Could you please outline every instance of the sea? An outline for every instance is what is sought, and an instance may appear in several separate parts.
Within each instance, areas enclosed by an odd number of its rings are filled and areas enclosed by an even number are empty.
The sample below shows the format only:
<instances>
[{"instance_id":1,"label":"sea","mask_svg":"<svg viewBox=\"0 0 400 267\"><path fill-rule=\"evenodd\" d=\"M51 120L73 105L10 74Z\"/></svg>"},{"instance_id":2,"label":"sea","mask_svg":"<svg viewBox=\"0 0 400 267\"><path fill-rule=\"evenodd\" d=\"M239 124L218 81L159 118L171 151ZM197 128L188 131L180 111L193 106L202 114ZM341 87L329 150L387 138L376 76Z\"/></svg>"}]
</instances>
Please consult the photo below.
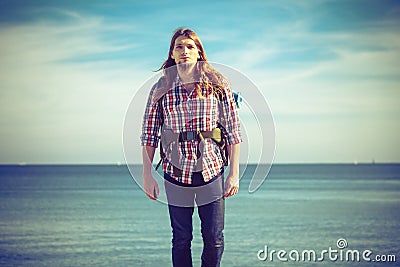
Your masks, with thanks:
<instances>
[{"instance_id":1,"label":"sea","mask_svg":"<svg viewBox=\"0 0 400 267\"><path fill-rule=\"evenodd\" d=\"M250 194L248 188L255 166L249 165L241 179L239 194L226 199L225 234L225 249L220 266L400 266L400 164L376 164L274 164L265 180L258 190ZM0 266L49 266L53 267L76 266L171 266L171 232L167 204L147 198L125 165L0 165ZM196 210L193 217L194 223L192 253L194 266L201 266L202 241L198 216ZM141 165L132 166L140 171Z\"/></svg>"}]
</instances>

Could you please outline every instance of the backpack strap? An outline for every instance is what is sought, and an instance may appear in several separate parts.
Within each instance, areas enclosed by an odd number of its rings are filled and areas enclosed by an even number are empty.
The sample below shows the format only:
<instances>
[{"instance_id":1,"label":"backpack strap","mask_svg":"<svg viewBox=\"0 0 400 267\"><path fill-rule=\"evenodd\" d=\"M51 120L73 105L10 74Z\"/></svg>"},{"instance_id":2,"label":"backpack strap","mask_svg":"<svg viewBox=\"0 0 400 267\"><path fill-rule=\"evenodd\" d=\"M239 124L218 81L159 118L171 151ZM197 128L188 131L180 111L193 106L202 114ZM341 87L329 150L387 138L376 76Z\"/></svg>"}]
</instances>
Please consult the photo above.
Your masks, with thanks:
<instances>
[{"instance_id":1,"label":"backpack strap","mask_svg":"<svg viewBox=\"0 0 400 267\"><path fill-rule=\"evenodd\" d=\"M163 95L158 101L158 107L160 110L159 115L160 113L161 129L161 134L163 134L164 117L162 105L162 100L163 100L165 95ZM155 169L156 170L158 169L161 164L163 160L166 156L164 152L163 145L162 146L162 141L160 138L160 147L159 151L160 155L160 159Z\"/></svg>"},{"instance_id":2,"label":"backpack strap","mask_svg":"<svg viewBox=\"0 0 400 267\"><path fill-rule=\"evenodd\" d=\"M225 137L226 131L224 127L218 122L218 126L211 131L207 131L199 132L200 141L202 141L206 138L210 138L214 140L216 144L220 147L222 154L224 166L228 166L228 154L227 145ZM165 134L163 130L164 122L164 117L162 103L165 96L164 94L158 101L158 107L160 110L159 115L160 113L161 127L161 135ZM160 140L160 160L156 166L155 170L157 170L163 161L166 156L163 146L163 141L162 143L163 137ZM233 94L236 106L239 108L242 101L242 98L240 94L241 93L233 92ZM173 165L174 173L179 177L183 171L174 166ZM161 77L158 82L158 86L159 85L164 82L165 82L165 78ZM170 147L170 142L167 142L167 147Z\"/></svg>"}]
</instances>

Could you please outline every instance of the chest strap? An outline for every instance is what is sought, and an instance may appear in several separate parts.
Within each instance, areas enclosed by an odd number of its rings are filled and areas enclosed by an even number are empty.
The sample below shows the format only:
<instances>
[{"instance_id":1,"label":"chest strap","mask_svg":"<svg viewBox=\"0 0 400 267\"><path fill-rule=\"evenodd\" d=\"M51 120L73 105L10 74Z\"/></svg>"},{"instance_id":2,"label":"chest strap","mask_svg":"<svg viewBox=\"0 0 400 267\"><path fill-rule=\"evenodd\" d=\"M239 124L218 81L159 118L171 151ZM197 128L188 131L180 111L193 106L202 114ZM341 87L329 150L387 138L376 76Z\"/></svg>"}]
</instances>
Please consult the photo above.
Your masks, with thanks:
<instances>
[{"instance_id":1,"label":"chest strap","mask_svg":"<svg viewBox=\"0 0 400 267\"><path fill-rule=\"evenodd\" d=\"M215 128L211 131L191 131L181 132L179 135L179 142L188 141L193 140L202 141L206 138L210 138L214 140L215 142L220 143L221 143L222 139L221 129L219 128Z\"/></svg>"},{"instance_id":2,"label":"chest strap","mask_svg":"<svg viewBox=\"0 0 400 267\"><path fill-rule=\"evenodd\" d=\"M218 145L222 151L222 156L224 161L224 165L227 166L227 148L224 141L223 136L221 129L217 127L210 131L188 131L180 133L178 141L180 142L193 140L204 141L205 138L210 138L214 140ZM157 170L160 165L165 157L165 153L163 147L168 147L173 142L174 138L169 138L165 136L161 139L160 146L160 154L161 158L157 165L155 169ZM169 134L164 132L164 134ZM199 153L201 151L196 151ZM165 142L165 144L162 143Z\"/></svg>"}]
</instances>

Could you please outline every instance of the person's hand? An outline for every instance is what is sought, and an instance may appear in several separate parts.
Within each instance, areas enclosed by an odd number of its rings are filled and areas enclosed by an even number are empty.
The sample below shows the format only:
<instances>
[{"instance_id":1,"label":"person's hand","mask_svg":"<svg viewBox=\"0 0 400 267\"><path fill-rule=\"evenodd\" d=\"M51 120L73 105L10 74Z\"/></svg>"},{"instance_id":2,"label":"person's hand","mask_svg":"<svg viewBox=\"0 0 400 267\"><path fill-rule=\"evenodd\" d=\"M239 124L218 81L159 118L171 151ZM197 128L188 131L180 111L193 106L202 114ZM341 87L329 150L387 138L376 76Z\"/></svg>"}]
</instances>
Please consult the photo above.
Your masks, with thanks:
<instances>
[{"instance_id":1,"label":"person's hand","mask_svg":"<svg viewBox=\"0 0 400 267\"><path fill-rule=\"evenodd\" d=\"M239 175L237 174L229 174L225 182L225 193L224 197L226 198L234 195L238 193L239 187Z\"/></svg>"},{"instance_id":2,"label":"person's hand","mask_svg":"<svg viewBox=\"0 0 400 267\"><path fill-rule=\"evenodd\" d=\"M159 190L158 185L154 178L153 178L151 174L147 174L149 175L143 175L143 188L147 197L153 200L155 200L157 199L159 194Z\"/></svg>"}]
</instances>

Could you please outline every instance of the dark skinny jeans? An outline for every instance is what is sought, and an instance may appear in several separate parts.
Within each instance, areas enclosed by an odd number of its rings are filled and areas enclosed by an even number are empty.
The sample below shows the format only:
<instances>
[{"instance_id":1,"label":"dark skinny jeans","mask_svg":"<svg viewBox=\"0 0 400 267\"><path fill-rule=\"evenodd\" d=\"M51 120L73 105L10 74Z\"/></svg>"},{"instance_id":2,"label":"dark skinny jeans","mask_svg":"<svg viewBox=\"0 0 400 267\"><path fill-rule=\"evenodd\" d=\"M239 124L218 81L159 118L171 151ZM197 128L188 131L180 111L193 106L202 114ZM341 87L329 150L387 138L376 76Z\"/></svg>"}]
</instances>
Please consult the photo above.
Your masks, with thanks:
<instances>
[{"instance_id":1,"label":"dark skinny jeans","mask_svg":"<svg viewBox=\"0 0 400 267\"><path fill-rule=\"evenodd\" d=\"M201 267L215 267L220 266L220 264L224 248L224 238L223 234L225 205L223 196L224 190L224 176L222 170L221 174L215 177L207 183L204 182L201 172L193 173L192 180L192 185L189 186L178 182L164 172L165 183L165 187L167 195L170 219L173 237L172 240L172 261L174 267L192 267L191 245L193 225L192 224L192 216L194 212L194 201L198 207L198 212L201 223L201 230L203 241L203 249L201 259L202 263Z\"/></svg>"}]
</instances>

